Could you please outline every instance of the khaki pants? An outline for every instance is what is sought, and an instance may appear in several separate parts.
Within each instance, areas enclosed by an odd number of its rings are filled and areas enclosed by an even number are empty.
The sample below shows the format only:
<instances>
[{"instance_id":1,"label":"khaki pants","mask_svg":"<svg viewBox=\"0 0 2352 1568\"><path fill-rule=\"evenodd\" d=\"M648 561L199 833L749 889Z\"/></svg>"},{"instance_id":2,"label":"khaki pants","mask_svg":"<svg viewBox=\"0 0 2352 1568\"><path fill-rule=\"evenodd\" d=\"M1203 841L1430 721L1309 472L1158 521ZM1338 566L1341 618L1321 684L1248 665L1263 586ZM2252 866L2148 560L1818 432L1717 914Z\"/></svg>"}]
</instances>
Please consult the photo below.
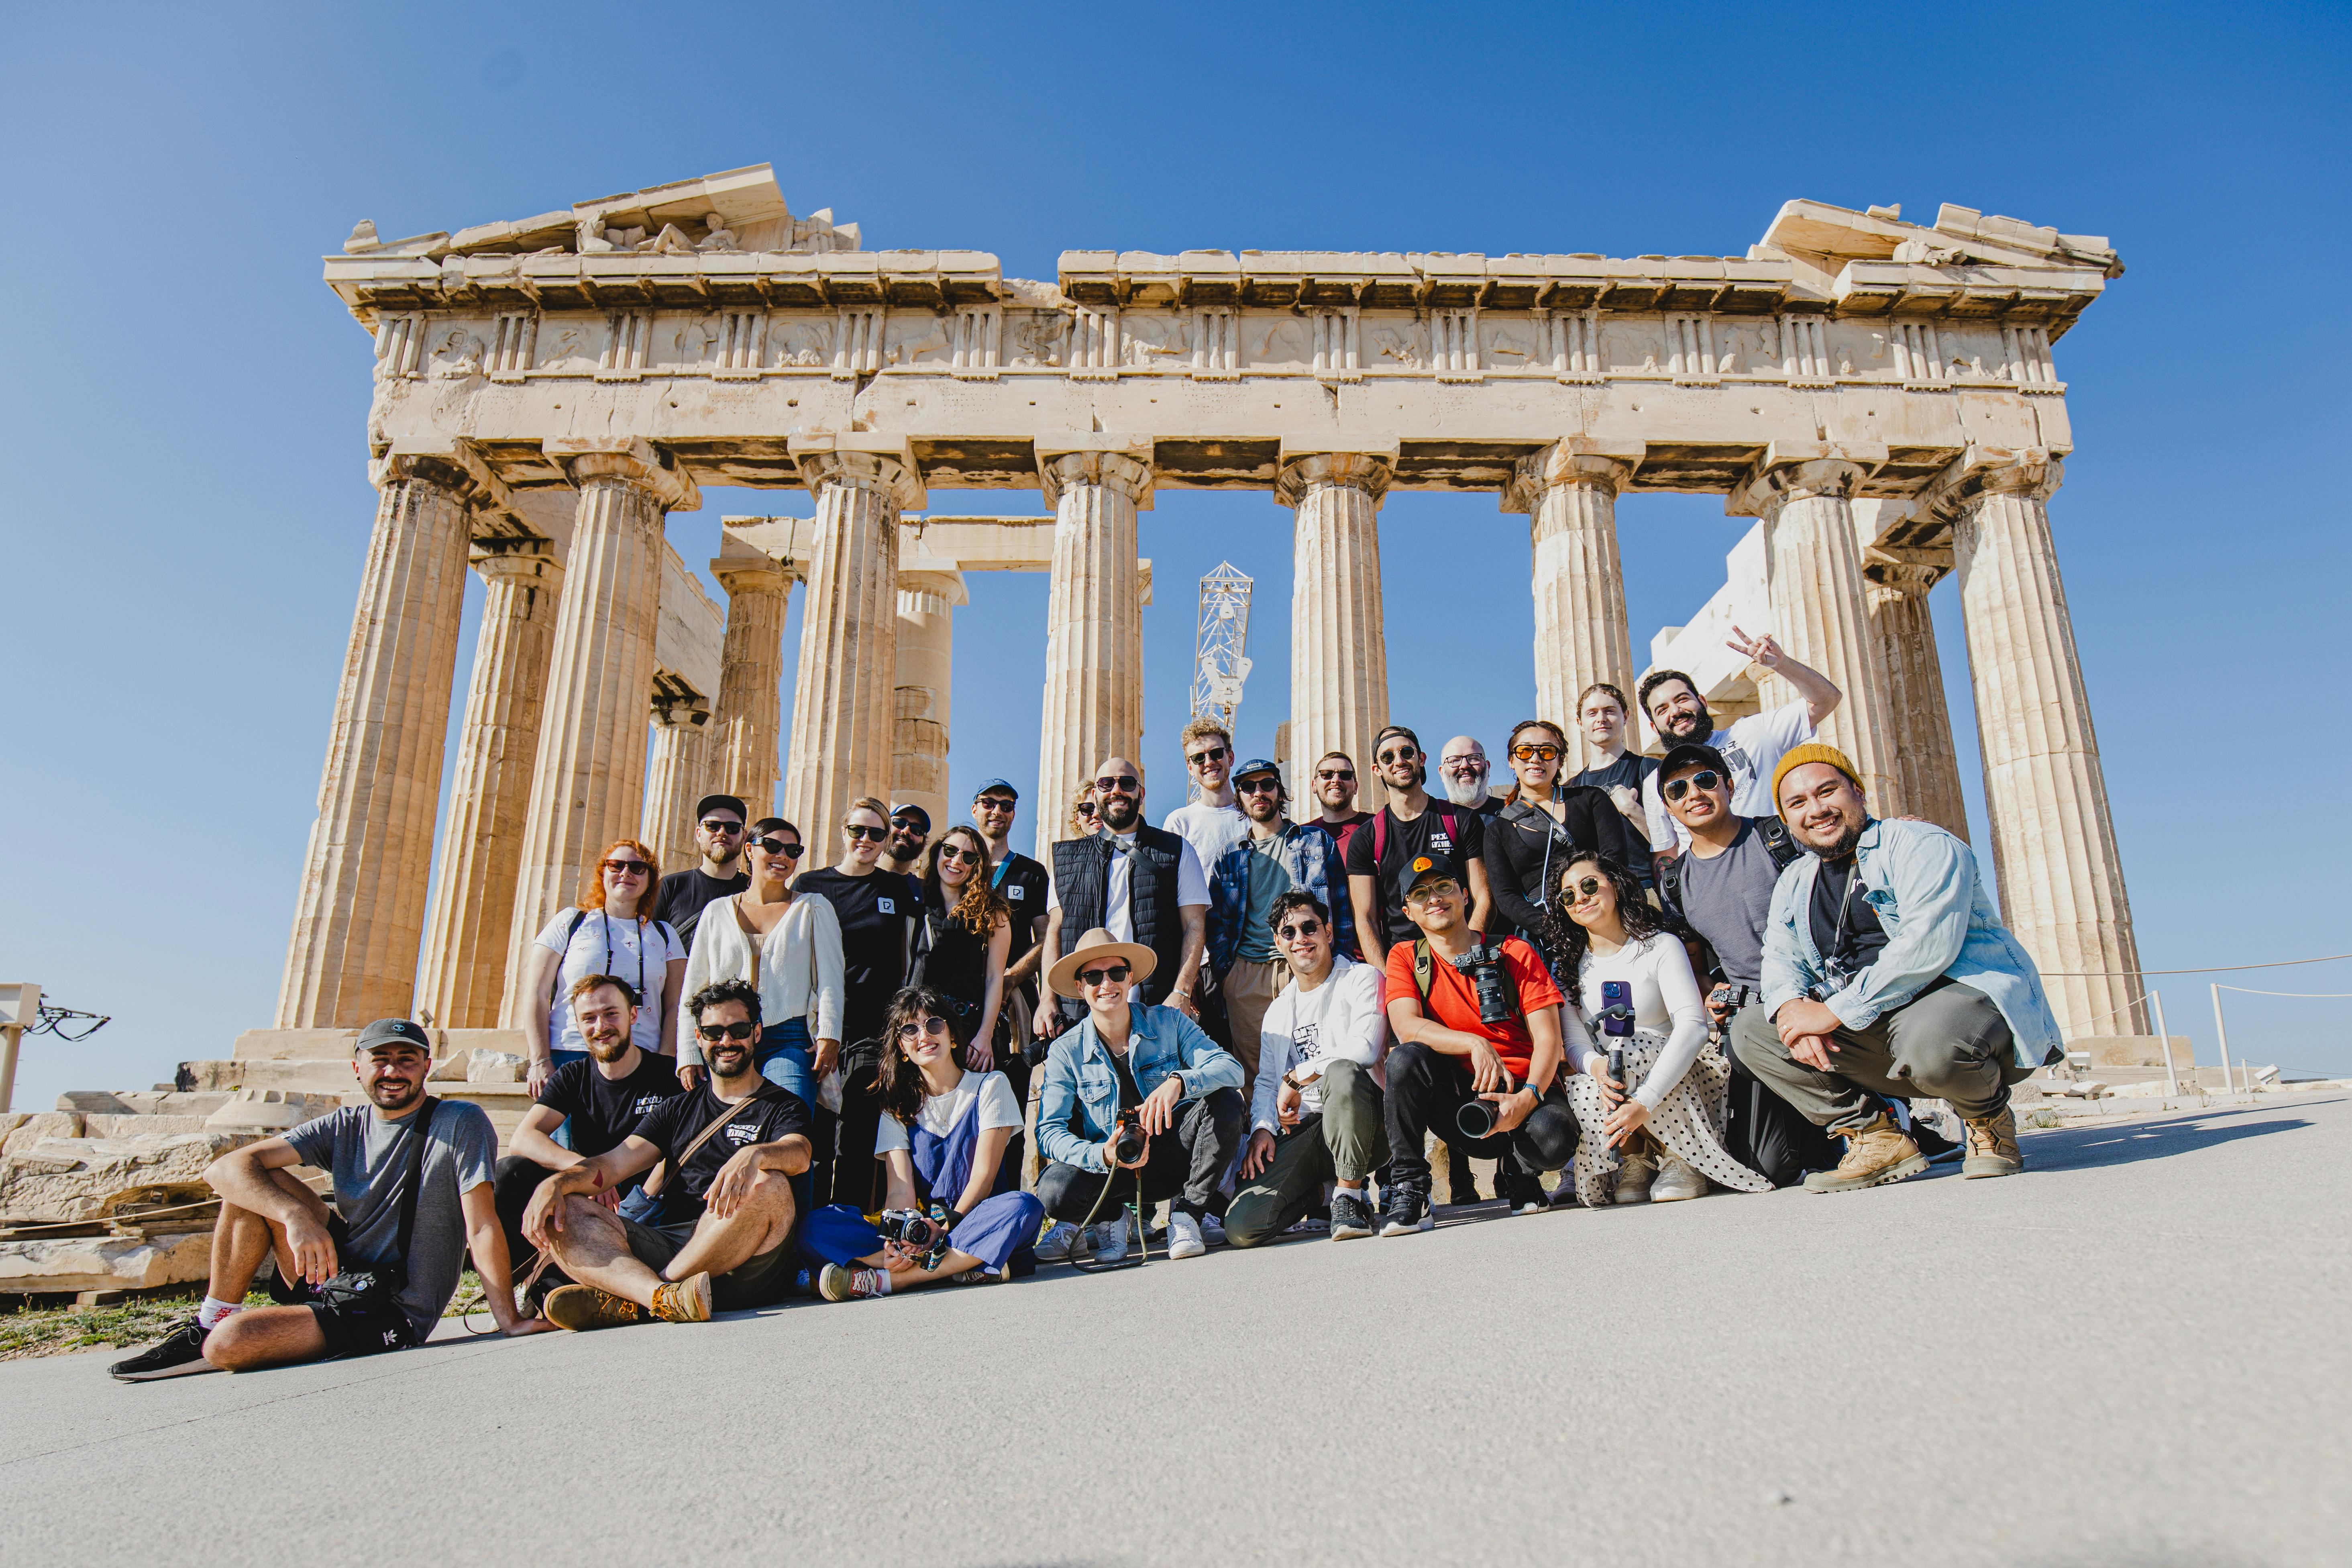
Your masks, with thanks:
<instances>
[{"instance_id":1,"label":"khaki pants","mask_svg":"<svg viewBox=\"0 0 2352 1568\"><path fill-rule=\"evenodd\" d=\"M1363 1180L1389 1159L1384 1123L1384 1096L1370 1071L1349 1060L1328 1063L1321 1079L1322 1110L1303 1117L1297 1126L1278 1134L1271 1164L1235 1195L1223 1220L1229 1243L1244 1248L1282 1234L1314 1207L1328 1180Z\"/></svg>"},{"instance_id":2,"label":"khaki pants","mask_svg":"<svg viewBox=\"0 0 2352 1568\"><path fill-rule=\"evenodd\" d=\"M1858 1130L1884 1113L1874 1096L1941 1098L1969 1121L1995 1117L2008 1104L2010 1087L2028 1078L2032 1069L2015 1065L2012 1032L1997 1006L1985 994L1959 982L1938 981L1901 1007L1887 1010L1866 1029L1835 1031L1834 1071L1824 1072L1793 1059L1761 1005L1745 1008L1733 1019L1732 1042L1739 1065L1812 1123L1833 1131Z\"/></svg>"},{"instance_id":3,"label":"khaki pants","mask_svg":"<svg viewBox=\"0 0 2352 1568\"><path fill-rule=\"evenodd\" d=\"M1291 977L1287 963L1279 960L1264 963L1238 959L1220 978L1219 988L1226 1009L1234 1053L1243 1065L1245 1076L1242 1090L1245 1103L1251 1100L1260 1058L1260 1032L1266 1011Z\"/></svg>"}]
</instances>

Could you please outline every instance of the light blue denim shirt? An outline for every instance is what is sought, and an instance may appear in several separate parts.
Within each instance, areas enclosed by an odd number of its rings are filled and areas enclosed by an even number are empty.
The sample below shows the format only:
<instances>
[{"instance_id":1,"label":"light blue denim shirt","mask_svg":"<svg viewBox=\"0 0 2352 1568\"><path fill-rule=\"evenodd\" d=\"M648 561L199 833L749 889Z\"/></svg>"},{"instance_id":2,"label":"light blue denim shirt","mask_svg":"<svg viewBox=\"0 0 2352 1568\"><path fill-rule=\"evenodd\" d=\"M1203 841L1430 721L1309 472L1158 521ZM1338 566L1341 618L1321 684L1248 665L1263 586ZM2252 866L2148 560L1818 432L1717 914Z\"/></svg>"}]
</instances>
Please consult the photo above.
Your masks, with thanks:
<instances>
[{"instance_id":1,"label":"light blue denim shirt","mask_svg":"<svg viewBox=\"0 0 2352 1568\"><path fill-rule=\"evenodd\" d=\"M1101 1149L1116 1122L1119 1091L1109 1052L1098 1037L1091 1016L1055 1040L1045 1064L1037 1115L1037 1143L1041 1157L1100 1173L1106 1170ZM1240 1061L1208 1037L1192 1019L1174 1007L1131 1003L1128 1061L1140 1093L1148 1098L1171 1074L1182 1073L1183 1099L1197 1100L1222 1089L1241 1089L1245 1077ZM1071 1123L1074 1105L1085 1132L1074 1131Z\"/></svg>"},{"instance_id":2,"label":"light blue denim shirt","mask_svg":"<svg viewBox=\"0 0 2352 1568\"><path fill-rule=\"evenodd\" d=\"M1825 1005L1852 1029L1866 1029L1887 1011L1906 1005L1939 975L1984 992L1999 1007L2013 1034L2015 1065L2038 1068L2062 1050L2062 1037L2033 962L1997 918L1969 847L1945 829L1923 823L1874 820L1867 824L1856 847L1856 875L1889 940L1873 963ZM1775 887L1763 943L1762 981L1767 1015L1801 995L1822 975L1822 960L1811 935L1809 911L1821 862L1810 852L1787 867Z\"/></svg>"}]
</instances>

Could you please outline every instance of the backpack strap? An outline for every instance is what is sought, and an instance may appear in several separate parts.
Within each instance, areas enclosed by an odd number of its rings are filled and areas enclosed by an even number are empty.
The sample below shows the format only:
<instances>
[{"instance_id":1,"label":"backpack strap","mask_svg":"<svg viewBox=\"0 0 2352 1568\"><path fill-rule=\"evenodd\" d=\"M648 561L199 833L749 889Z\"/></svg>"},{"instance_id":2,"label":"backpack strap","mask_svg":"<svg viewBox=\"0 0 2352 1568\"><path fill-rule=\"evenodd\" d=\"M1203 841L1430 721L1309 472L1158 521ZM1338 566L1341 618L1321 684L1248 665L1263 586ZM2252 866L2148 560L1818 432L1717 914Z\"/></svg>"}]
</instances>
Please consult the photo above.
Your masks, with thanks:
<instances>
[{"instance_id":1,"label":"backpack strap","mask_svg":"<svg viewBox=\"0 0 2352 1568\"><path fill-rule=\"evenodd\" d=\"M1778 815L1753 819L1778 869L1784 868L1802 854L1801 847L1795 843L1783 820Z\"/></svg>"},{"instance_id":2,"label":"backpack strap","mask_svg":"<svg viewBox=\"0 0 2352 1568\"><path fill-rule=\"evenodd\" d=\"M569 945L585 917L585 909L575 908L571 922L566 929L562 946L560 950L549 998L551 1008L562 1000L562 973L563 960L568 954Z\"/></svg>"},{"instance_id":3,"label":"backpack strap","mask_svg":"<svg viewBox=\"0 0 2352 1568\"><path fill-rule=\"evenodd\" d=\"M1419 999L1425 1009L1428 1005L1433 975L1433 961L1430 945L1425 937L1417 937L1413 944L1413 958L1412 970Z\"/></svg>"},{"instance_id":4,"label":"backpack strap","mask_svg":"<svg viewBox=\"0 0 2352 1568\"><path fill-rule=\"evenodd\" d=\"M420 1197L432 1120L439 1100L428 1095L415 1115L409 1155L407 1176L400 1205L396 1239L396 1256L404 1274L406 1269L412 1235Z\"/></svg>"},{"instance_id":5,"label":"backpack strap","mask_svg":"<svg viewBox=\"0 0 2352 1568\"><path fill-rule=\"evenodd\" d=\"M1384 805L1374 816L1372 824L1375 868L1377 873L1380 862L1384 859L1387 842L1387 823L1390 813Z\"/></svg>"}]
</instances>

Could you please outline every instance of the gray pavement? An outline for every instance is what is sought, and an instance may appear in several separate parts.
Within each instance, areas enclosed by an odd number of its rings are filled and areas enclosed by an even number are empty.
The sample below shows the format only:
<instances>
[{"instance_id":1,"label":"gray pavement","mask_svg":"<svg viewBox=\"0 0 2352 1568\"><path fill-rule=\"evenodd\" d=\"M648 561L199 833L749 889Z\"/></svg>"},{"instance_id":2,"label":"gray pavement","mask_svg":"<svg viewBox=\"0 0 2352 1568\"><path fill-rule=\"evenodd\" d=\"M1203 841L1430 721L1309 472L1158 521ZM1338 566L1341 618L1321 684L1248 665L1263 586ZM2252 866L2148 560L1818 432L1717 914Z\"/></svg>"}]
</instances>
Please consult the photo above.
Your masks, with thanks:
<instances>
[{"instance_id":1,"label":"gray pavement","mask_svg":"<svg viewBox=\"0 0 2352 1568\"><path fill-rule=\"evenodd\" d=\"M1792 1193L1520 1218L1462 1210L1433 1236L1286 1246L1087 1279L1052 1268L1031 1282L849 1305L799 1304L709 1325L452 1342L354 1363L121 1387L95 1354L0 1366L0 1539L18 1563L1735 1563L2271 1564L2352 1561L2351 1100L2318 1098L2031 1135L2024 1177L1968 1184L1945 1170L1892 1189L1831 1197Z\"/></svg>"}]
</instances>

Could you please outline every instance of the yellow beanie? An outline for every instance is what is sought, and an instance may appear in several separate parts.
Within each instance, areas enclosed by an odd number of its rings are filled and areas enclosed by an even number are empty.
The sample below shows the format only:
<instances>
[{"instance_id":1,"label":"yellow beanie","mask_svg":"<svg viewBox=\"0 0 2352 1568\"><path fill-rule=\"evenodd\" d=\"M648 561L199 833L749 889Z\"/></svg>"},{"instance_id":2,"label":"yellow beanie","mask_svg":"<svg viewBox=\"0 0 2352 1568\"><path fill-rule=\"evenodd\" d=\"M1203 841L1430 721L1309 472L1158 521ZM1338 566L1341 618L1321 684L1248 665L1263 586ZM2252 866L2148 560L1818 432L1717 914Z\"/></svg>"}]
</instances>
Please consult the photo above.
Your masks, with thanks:
<instances>
[{"instance_id":1,"label":"yellow beanie","mask_svg":"<svg viewBox=\"0 0 2352 1568\"><path fill-rule=\"evenodd\" d=\"M1771 779L1771 795L1775 815L1780 815L1780 786L1786 774L1796 767L1813 763L1828 763L1844 773L1859 791L1863 788L1855 765L1841 750L1818 742L1798 745L1785 754L1776 767Z\"/></svg>"}]
</instances>

